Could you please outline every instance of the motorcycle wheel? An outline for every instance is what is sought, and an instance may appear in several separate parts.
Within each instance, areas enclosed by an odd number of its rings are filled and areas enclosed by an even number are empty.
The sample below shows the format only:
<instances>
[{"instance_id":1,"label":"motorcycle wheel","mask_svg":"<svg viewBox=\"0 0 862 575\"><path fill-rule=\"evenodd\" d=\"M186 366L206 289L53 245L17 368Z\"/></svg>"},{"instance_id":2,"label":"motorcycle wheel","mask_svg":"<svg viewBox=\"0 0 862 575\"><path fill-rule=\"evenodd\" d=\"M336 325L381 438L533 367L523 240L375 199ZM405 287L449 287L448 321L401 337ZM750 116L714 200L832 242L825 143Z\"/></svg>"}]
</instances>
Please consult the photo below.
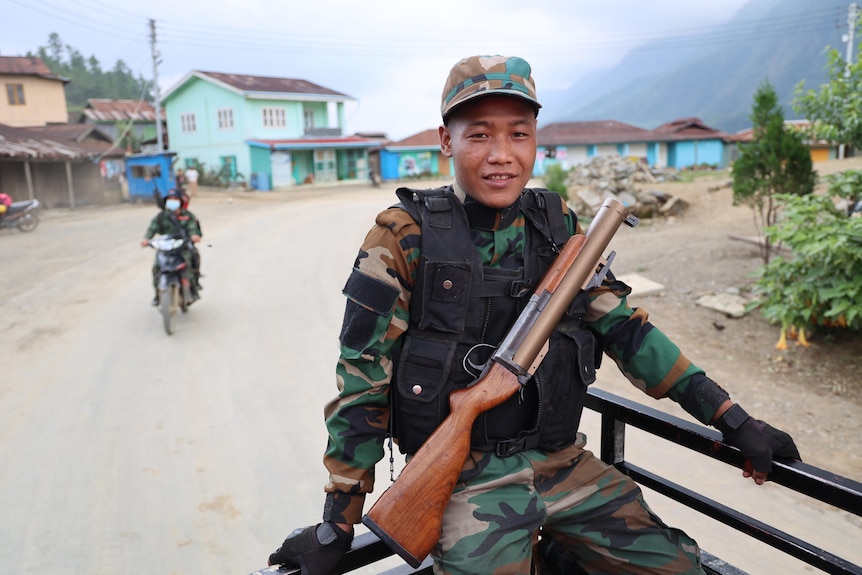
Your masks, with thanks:
<instances>
[{"instance_id":1,"label":"motorcycle wheel","mask_svg":"<svg viewBox=\"0 0 862 575\"><path fill-rule=\"evenodd\" d=\"M17 228L22 232L29 232L35 230L38 224L38 218L31 214L25 214L18 223Z\"/></svg>"},{"instance_id":2,"label":"motorcycle wheel","mask_svg":"<svg viewBox=\"0 0 862 575\"><path fill-rule=\"evenodd\" d=\"M187 313L189 307L189 303L191 300L190 295L189 288L184 285L181 289L182 296L179 303L182 313Z\"/></svg>"},{"instance_id":3,"label":"motorcycle wheel","mask_svg":"<svg viewBox=\"0 0 862 575\"><path fill-rule=\"evenodd\" d=\"M167 290L163 290L160 296L160 301L164 327L167 334L172 335L174 328L174 322L179 305L179 286L175 283L168 286Z\"/></svg>"}]
</instances>

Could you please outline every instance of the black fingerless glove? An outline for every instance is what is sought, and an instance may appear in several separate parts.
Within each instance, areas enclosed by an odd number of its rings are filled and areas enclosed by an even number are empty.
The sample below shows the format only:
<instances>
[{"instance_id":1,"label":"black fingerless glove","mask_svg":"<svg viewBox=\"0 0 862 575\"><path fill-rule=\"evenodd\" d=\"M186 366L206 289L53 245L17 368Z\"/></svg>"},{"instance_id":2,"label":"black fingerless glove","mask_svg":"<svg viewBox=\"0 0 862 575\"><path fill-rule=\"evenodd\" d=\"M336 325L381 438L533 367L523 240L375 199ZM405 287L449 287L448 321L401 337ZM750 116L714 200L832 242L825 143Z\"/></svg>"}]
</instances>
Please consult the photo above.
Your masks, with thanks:
<instances>
[{"instance_id":1,"label":"black fingerless glove","mask_svg":"<svg viewBox=\"0 0 862 575\"><path fill-rule=\"evenodd\" d=\"M792 438L787 433L775 428L764 422L750 417L740 405L734 403L713 425L722 432L725 442L739 449L747 457L751 459L754 471L766 473L771 472L773 457L801 460L798 450Z\"/></svg>"},{"instance_id":2,"label":"black fingerless glove","mask_svg":"<svg viewBox=\"0 0 862 575\"><path fill-rule=\"evenodd\" d=\"M299 566L303 575L329 575L339 560L350 548L354 534L345 532L332 523L325 522L316 525L298 529L291 533L279 549L269 556L269 565L283 564Z\"/></svg>"}]
</instances>

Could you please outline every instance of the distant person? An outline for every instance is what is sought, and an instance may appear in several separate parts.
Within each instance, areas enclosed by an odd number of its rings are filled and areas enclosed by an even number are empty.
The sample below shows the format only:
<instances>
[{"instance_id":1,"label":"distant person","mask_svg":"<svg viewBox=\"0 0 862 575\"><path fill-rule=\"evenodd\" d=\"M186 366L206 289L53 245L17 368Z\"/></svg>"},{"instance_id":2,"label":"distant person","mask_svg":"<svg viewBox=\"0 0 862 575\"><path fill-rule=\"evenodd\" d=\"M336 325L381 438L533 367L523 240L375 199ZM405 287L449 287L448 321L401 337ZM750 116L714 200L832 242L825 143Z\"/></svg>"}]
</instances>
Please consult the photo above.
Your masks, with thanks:
<instances>
[{"instance_id":1,"label":"distant person","mask_svg":"<svg viewBox=\"0 0 862 575\"><path fill-rule=\"evenodd\" d=\"M190 197L186 191L186 177L182 168L177 168L175 172L175 186L173 189L179 193L181 200L183 209L187 209L190 202Z\"/></svg>"},{"instance_id":2,"label":"distant person","mask_svg":"<svg viewBox=\"0 0 862 575\"><path fill-rule=\"evenodd\" d=\"M380 187L380 179L377 173L373 170L369 170L369 178L370 182L373 187L378 188Z\"/></svg>"},{"instance_id":3,"label":"distant person","mask_svg":"<svg viewBox=\"0 0 862 575\"><path fill-rule=\"evenodd\" d=\"M193 197L197 196L198 188L199 173L196 169L194 165L185 170L185 180L188 185L188 196Z\"/></svg>"},{"instance_id":4,"label":"distant person","mask_svg":"<svg viewBox=\"0 0 862 575\"><path fill-rule=\"evenodd\" d=\"M12 197L5 193L0 193L0 219L5 215L12 203Z\"/></svg>"}]
</instances>

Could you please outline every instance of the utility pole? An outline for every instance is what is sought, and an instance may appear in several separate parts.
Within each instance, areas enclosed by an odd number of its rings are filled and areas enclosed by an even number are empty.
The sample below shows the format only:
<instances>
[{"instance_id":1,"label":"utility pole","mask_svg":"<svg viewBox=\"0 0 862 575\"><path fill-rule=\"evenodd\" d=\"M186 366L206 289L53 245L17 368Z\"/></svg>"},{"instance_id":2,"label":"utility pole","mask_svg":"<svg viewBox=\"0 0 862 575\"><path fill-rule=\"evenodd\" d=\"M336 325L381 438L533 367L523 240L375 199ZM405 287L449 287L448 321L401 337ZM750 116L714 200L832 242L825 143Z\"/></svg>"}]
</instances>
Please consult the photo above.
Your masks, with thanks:
<instances>
[{"instance_id":1,"label":"utility pole","mask_svg":"<svg viewBox=\"0 0 862 575\"><path fill-rule=\"evenodd\" d=\"M848 33L842 36L842 41L847 42L845 59L846 63L845 72L845 78L849 81L851 74L851 69L853 58L854 48L855 40L854 42L856 23L858 16L858 7L856 3L851 3L848 8ZM838 149L838 159L845 159L846 143L840 143Z\"/></svg>"},{"instance_id":2,"label":"utility pole","mask_svg":"<svg viewBox=\"0 0 862 575\"><path fill-rule=\"evenodd\" d=\"M846 53L846 67L845 76L850 77L850 69L853 59L853 55L855 31L856 23L858 15L858 7L856 3L851 3L848 8L848 34L841 38L847 42Z\"/></svg>"},{"instance_id":3,"label":"utility pole","mask_svg":"<svg viewBox=\"0 0 862 575\"><path fill-rule=\"evenodd\" d=\"M163 151L164 147L163 139L161 113L161 105L160 92L158 84L158 65L160 62L160 54L156 47L156 38L155 19L149 19L150 35L151 51L153 66L153 89L155 114L157 137L157 146L159 152Z\"/></svg>"}]
</instances>

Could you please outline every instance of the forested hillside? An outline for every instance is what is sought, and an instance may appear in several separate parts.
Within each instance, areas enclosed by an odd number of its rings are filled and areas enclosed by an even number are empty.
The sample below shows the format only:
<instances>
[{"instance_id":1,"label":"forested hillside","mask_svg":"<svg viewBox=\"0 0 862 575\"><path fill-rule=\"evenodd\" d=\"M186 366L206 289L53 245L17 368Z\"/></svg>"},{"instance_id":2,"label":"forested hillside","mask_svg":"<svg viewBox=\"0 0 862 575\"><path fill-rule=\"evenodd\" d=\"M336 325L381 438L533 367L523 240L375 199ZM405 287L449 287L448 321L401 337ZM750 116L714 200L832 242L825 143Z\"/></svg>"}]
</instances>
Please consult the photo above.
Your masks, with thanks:
<instances>
[{"instance_id":1,"label":"forested hillside","mask_svg":"<svg viewBox=\"0 0 862 575\"><path fill-rule=\"evenodd\" d=\"M68 111L72 112L81 111L89 98L130 99L137 100L143 98L152 102L151 89L151 81L140 76L136 79L134 74L122 60L118 60L110 70L104 70L101 64L94 56L86 57L69 44L64 46L58 34L50 34L48 45L39 47L35 54L28 53L27 56L39 56L54 73L71 80L65 87Z\"/></svg>"}]
</instances>

